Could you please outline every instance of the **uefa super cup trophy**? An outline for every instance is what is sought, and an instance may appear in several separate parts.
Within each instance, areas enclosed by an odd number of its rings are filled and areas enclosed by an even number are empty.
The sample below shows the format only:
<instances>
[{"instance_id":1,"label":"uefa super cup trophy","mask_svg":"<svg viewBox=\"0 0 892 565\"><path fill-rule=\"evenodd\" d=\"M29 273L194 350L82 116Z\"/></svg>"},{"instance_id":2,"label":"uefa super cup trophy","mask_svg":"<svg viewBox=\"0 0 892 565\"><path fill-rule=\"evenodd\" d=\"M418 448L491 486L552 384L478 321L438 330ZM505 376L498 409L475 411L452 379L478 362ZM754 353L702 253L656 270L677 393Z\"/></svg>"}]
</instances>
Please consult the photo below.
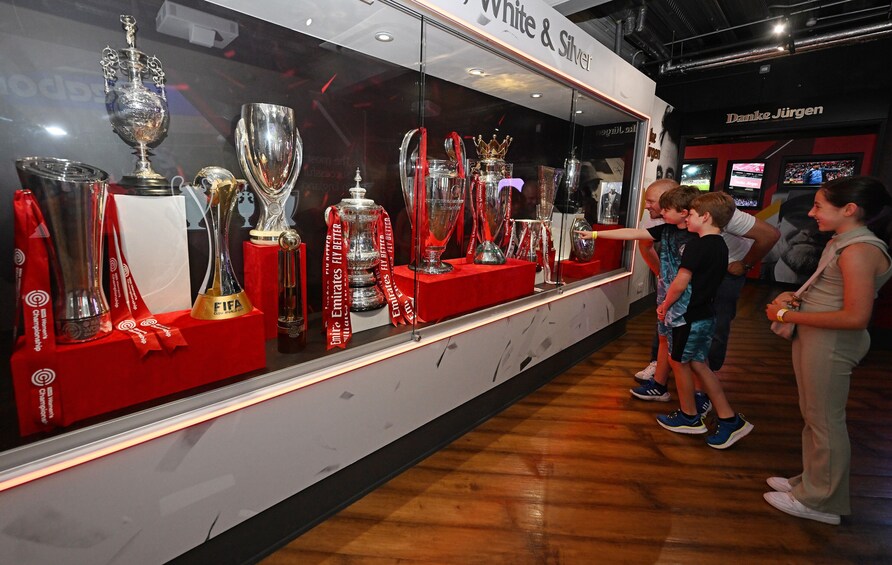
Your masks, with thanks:
<instances>
[{"instance_id":1,"label":"uefa super cup trophy","mask_svg":"<svg viewBox=\"0 0 892 565\"><path fill-rule=\"evenodd\" d=\"M466 181L459 173L460 164L457 159L452 137L447 138L445 146L450 160L436 159L427 159L426 173L423 178L424 200L423 214L416 219L416 212L415 176L425 170L416 151L408 155L409 142L418 130L408 131L400 150L400 171L403 194L412 227L418 221L418 234L421 239L421 249L420 266L410 265L411 269L427 274L444 274L453 270L452 264L441 262L441 257L452 234L464 202ZM462 157L465 155L462 143L459 143Z\"/></svg>"},{"instance_id":2,"label":"uefa super cup trophy","mask_svg":"<svg viewBox=\"0 0 892 565\"><path fill-rule=\"evenodd\" d=\"M56 341L61 344L77 343L97 339L108 335L112 330L108 304L102 288L102 264L103 252L102 237L108 176L106 172L87 164L52 158L30 157L15 161L21 185L32 192L43 215L50 238L49 255L51 274Z\"/></svg>"},{"instance_id":3,"label":"uefa super cup trophy","mask_svg":"<svg viewBox=\"0 0 892 565\"><path fill-rule=\"evenodd\" d=\"M200 169L194 180L194 187L203 189L206 202L205 220L209 235L209 263L205 278L191 312L193 319L212 320L233 318L252 312L252 304L236 277L231 264L229 248L229 232L232 215L239 193L245 189L246 180L236 179L232 173L224 168L212 166Z\"/></svg>"},{"instance_id":4,"label":"uefa super cup trophy","mask_svg":"<svg viewBox=\"0 0 892 565\"><path fill-rule=\"evenodd\" d=\"M154 56L150 58L136 47L136 35L137 27L135 17L128 15L121 15L120 20L126 33L127 48L116 50L108 46L103 50L101 63L105 81L106 108L114 131L125 142L133 148L138 161L132 173L123 177L119 184L137 195L156 196L170 195L170 182L154 170L149 159L151 152L149 148L155 146L166 136L169 125L169 114L164 85L165 77L160 60ZM143 83L150 79L156 89L149 89ZM118 80L118 70L125 80Z\"/></svg>"},{"instance_id":5,"label":"uefa super cup trophy","mask_svg":"<svg viewBox=\"0 0 892 565\"><path fill-rule=\"evenodd\" d=\"M288 229L284 209L285 204L295 184L302 165L302 142L296 123L293 109L273 104L254 103L242 105L241 116L236 129L236 147L241 168L260 200L260 215L255 229L250 231L251 242L261 245L277 245L280 234Z\"/></svg>"},{"instance_id":6,"label":"uefa super cup trophy","mask_svg":"<svg viewBox=\"0 0 892 565\"><path fill-rule=\"evenodd\" d=\"M481 134L475 141L479 160L471 164L475 176L473 200L482 201L482 210L477 211L482 217L479 228L479 238L481 242L476 248L474 263L479 264L500 265L506 262L505 255L495 240L505 227L509 199L506 193L510 188L506 186L504 192L502 181L512 176L513 164L505 163L504 158L512 139L509 135L499 144L494 133L491 142L484 142Z\"/></svg>"}]
</instances>

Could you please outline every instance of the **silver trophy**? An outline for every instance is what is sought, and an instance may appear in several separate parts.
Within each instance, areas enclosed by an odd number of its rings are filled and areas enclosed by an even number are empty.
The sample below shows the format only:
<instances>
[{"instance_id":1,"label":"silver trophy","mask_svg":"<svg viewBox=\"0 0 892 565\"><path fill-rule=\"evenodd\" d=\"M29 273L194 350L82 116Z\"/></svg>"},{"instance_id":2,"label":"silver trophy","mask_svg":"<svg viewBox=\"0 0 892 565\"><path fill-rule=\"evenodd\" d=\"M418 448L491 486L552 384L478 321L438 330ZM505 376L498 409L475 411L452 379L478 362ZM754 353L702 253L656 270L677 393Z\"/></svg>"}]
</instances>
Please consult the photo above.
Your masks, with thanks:
<instances>
[{"instance_id":1,"label":"silver trophy","mask_svg":"<svg viewBox=\"0 0 892 565\"><path fill-rule=\"evenodd\" d=\"M31 157L15 161L21 185L32 192L43 215L51 243L49 249L56 341L61 344L79 343L104 337L112 331L108 305L102 288L103 224L109 174L97 168L83 163L52 158Z\"/></svg>"},{"instance_id":2,"label":"silver trophy","mask_svg":"<svg viewBox=\"0 0 892 565\"><path fill-rule=\"evenodd\" d=\"M581 207L577 190L580 176L581 164L579 160L575 155L576 150L574 148L564 163L565 174L563 178L563 183L559 184L555 205L561 213L570 214L581 212Z\"/></svg>"},{"instance_id":3,"label":"silver trophy","mask_svg":"<svg viewBox=\"0 0 892 565\"><path fill-rule=\"evenodd\" d=\"M133 147L137 162L132 174L122 177L120 184L134 194L151 196L170 195L170 183L161 175L153 170L149 158L151 154L150 147L154 147L166 136L169 125L169 114L164 85L165 77L160 60L154 56L150 57L136 48L136 36L137 26L134 16L122 15L120 20L126 33L127 48L116 50L108 46L103 50L101 63L105 81L106 108L114 131L124 142ZM149 79L154 86L154 90L147 88L143 83ZM118 80L118 70L123 76L124 80Z\"/></svg>"},{"instance_id":4,"label":"silver trophy","mask_svg":"<svg viewBox=\"0 0 892 565\"><path fill-rule=\"evenodd\" d=\"M477 152L480 159L471 164L474 176L474 194L471 195L472 202L481 199L483 209L476 212L483 216L478 229L480 242L475 251L474 263L479 264L500 265L506 263L506 256L495 241L505 229L509 199L507 195L511 187L503 187L502 181L511 177L513 173L513 165L503 161L512 139L509 135L499 144L494 133L491 142L484 142L481 135L475 141Z\"/></svg>"},{"instance_id":5,"label":"silver trophy","mask_svg":"<svg viewBox=\"0 0 892 565\"><path fill-rule=\"evenodd\" d=\"M595 240L582 237L579 232L592 232L592 227L584 217L580 215L573 222L571 226L570 231L572 242L570 254L575 261L582 263L591 261L593 257L595 249Z\"/></svg>"},{"instance_id":6,"label":"silver trophy","mask_svg":"<svg viewBox=\"0 0 892 565\"><path fill-rule=\"evenodd\" d=\"M360 186L361 177L358 167L354 178L355 186L349 189L350 197L333 206L338 209L340 217L346 226L344 233L347 243L347 256L348 284L351 294L350 310L359 312L378 309L385 305L385 296L378 286L375 271L381 260L377 244L377 222L384 209L372 200L364 197L366 190ZM325 219L329 218L329 209L325 210Z\"/></svg>"},{"instance_id":7,"label":"silver trophy","mask_svg":"<svg viewBox=\"0 0 892 565\"><path fill-rule=\"evenodd\" d=\"M420 266L410 265L411 269L427 274L444 274L453 270L452 264L441 262L441 256L455 228L458 217L464 202L466 179L459 176L459 166L451 137L446 140L446 150L451 160L427 159L427 173L424 178L424 217L415 218L416 197L414 183L415 173L420 165L417 151L408 156L408 145L418 129L407 132L400 150L400 170L402 190L410 221L421 239ZM462 145L461 156L465 154Z\"/></svg>"},{"instance_id":8,"label":"silver trophy","mask_svg":"<svg viewBox=\"0 0 892 565\"><path fill-rule=\"evenodd\" d=\"M289 228L285 216L284 206L295 184L302 165L302 142L295 120L294 111L290 108L273 104L251 103L242 106L240 119L235 132L237 152L241 169L253 188L260 202L260 215L255 229L250 231L251 242L261 245L278 245L279 235ZM295 210L298 205L295 198Z\"/></svg>"}]
</instances>

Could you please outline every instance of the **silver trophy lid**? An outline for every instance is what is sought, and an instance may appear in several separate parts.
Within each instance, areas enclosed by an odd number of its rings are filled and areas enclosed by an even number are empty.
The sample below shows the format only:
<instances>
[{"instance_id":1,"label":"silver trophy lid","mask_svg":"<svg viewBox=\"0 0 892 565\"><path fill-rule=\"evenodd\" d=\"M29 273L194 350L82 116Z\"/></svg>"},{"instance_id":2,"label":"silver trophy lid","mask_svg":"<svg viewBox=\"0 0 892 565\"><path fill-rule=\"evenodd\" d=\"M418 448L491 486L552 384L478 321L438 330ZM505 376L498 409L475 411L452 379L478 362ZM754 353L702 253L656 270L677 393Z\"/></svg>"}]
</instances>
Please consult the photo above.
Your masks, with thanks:
<instances>
[{"instance_id":1,"label":"silver trophy lid","mask_svg":"<svg viewBox=\"0 0 892 565\"><path fill-rule=\"evenodd\" d=\"M345 198L336 206L343 211L361 211L376 210L382 207L378 205L373 200L365 197L366 189L360 186L361 177L359 168L358 166L354 177L355 185L349 189L351 196L350 198Z\"/></svg>"},{"instance_id":2,"label":"silver trophy lid","mask_svg":"<svg viewBox=\"0 0 892 565\"><path fill-rule=\"evenodd\" d=\"M24 178L34 176L55 181L70 183L82 183L105 182L109 177L108 173L99 168L85 163L50 157L28 157L16 160L16 167L24 186Z\"/></svg>"}]
</instances>

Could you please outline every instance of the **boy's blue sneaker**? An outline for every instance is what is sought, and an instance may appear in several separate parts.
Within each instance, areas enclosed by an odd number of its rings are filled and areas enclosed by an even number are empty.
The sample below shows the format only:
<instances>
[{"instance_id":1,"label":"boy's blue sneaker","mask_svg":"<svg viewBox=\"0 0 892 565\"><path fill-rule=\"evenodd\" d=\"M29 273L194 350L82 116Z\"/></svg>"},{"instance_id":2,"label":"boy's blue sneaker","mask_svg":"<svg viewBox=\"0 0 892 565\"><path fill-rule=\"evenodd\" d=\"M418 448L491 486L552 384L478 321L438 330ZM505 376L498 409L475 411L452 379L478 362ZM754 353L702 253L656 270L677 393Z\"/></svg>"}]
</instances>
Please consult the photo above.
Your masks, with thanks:
<instances>
[{"instance_id":1,"label":"boy's blue sneaker","mask_svg":"<svg viewBox=\"0 0 892 565\"><path fill-rule=\"evenodd\" d=\"M708 431L702 420L701 415L690 417L686 415L680 410L676 410L667 415L658 415L656 419L659 424L666 429L677 433L688 434L704 434Z\"/></svg>"},{"instance_id":2,"label":"boy's blue sneaker","mask_svg":"<svg viewBox=\"0 0 892 565\"><path fill-rule=\"evenodd\" d=\"M670 395L666 387L658 383L652 378L640 386L630 389L630 393L637 398L648 401L653 401L668 402L670 399Z\"/></svg>"},{"instance_id":3,"label":"boy's blue sneaker","mask_svg":"<svg viewBox=\"0 0 892 565\"><path fill-rule=\"evenodd\" d=\"M695 404L696 405L698 414L702 416L707 416L713 407L711 402L709 398L705 393L700 391L696 391L694 396Z\"/></svg>"},{"instance_id":4,"label":"boy's blue sneaker","mask_svg":"<svg viewBox=\"0 0 892 565\"><path fill-rule=\"evenodd\" d=\"M721 419L717 419L717 426L716 431L707 438L707 444L711 447L718 449L726 449L744 437L752 431L754 427L752 424L745 420L742 414L737 414L734 420L730 422L725 421Z\"/></svg>"}]
</instances>

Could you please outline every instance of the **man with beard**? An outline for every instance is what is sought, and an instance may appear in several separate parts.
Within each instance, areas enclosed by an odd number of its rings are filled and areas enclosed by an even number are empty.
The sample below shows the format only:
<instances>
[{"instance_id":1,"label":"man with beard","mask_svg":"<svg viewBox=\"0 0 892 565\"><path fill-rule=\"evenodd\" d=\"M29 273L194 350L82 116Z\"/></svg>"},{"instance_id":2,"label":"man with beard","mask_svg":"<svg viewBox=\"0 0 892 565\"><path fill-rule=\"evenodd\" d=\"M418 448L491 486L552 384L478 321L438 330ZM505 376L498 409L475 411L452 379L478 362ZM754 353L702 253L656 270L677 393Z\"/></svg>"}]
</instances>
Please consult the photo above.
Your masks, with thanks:
<instances>
[{"instance_id":1,"label":"man with beard","mask_svg":"<svg viewBox=\"0 0 892 565\"><path fill-rule=\"evenodd\" d=\"M829 238L820 232L816 223L808 214L813 205L814 193L810 192L804 194L792 195L780 206L778 226L782 236L770 255L776 260L772 277L774 281L802 285L816 269L821 253Z\"/></svg>"}]
</instances>

